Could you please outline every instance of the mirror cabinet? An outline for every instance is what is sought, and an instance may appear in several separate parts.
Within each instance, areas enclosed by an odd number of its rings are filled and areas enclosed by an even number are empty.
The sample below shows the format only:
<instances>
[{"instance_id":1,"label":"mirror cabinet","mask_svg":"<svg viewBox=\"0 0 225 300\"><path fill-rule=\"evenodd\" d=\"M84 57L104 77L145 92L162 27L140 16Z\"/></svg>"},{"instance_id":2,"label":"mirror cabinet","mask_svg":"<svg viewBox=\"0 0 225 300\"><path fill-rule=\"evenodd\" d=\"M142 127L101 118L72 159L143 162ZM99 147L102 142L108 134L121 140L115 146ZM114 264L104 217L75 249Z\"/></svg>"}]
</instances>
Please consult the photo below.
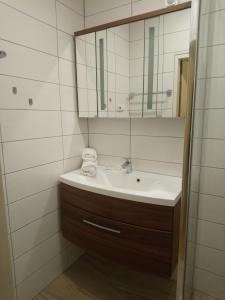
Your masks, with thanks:
<instances>
[{"instance_id":1,"label":"mirror cabinet","mask_svg":"<svg viewBox=\"0 0 225 300\"><path fill-rule=\"evenodd\" d=\"M185 117L185 110L187 98L186 90L188 71L190 18L190 2L182 4L145 14L83 30L75 33L77 94L78 102L79 117L92 118L141 118L164 117Z\"/></svg>"}]
</instances>

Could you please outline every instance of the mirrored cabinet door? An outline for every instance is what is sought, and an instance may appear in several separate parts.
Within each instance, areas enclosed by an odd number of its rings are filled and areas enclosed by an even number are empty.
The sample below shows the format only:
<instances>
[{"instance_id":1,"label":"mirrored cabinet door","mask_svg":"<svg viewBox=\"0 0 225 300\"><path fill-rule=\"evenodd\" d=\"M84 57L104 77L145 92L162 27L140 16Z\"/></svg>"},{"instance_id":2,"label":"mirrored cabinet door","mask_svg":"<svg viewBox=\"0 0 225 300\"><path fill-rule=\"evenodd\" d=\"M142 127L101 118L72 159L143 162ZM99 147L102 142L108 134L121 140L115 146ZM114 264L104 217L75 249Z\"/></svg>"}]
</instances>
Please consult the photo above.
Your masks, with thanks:
<instances>
[{"instance_id":1,"label":"mirrored cabinet door","mask_svg":"<svg viewBox=\"0 0 225 300\"><path fill-rule=\"evenodd\" d=\"M110 104L109 115L111 116L124 118L129 117L129 107L128 103L129 91L129 24L118 26L107 30L108 40L108 73L109 95L109 106Z\"/></svg>"},{"instance_id":2,"label":"mirrored cabinet door","mask_svg":"<svg viewBox=\"0 0 225 300\"><path fill-rule=\"evenodd\" d=\"M144 87L143 83L144 65L144 20L142 21L134 22L130 24L130 75L129 98L129 109L131 118L142 118L143 104L143 91Z\"/></svg>"},{"instance_id":3,"label":"mirrored cabinet door","mask_svg":"<svg viewBox=\"0 0 225 300\"><path fill-rule=\"evenodd\" d=\"M189 63L189 41L190 19L190 9L170 13L113 27L76 37L77 91L80 117L122 118L185 117L187 101L187 83Z\"/></svg>"},{"instance_id":4,"label":"mirrored cabinet door","mask_svg":"<svg viewBox=\"0 0 225 300\"><path fill-rule=\"evenodd\" d=\"M96 79L96 63L95 40L95 33L90 33L76 38L76 54L77 76L77 91L78 103L79 117L97 117L97 102Z\"/></svg>"}]
</instances>

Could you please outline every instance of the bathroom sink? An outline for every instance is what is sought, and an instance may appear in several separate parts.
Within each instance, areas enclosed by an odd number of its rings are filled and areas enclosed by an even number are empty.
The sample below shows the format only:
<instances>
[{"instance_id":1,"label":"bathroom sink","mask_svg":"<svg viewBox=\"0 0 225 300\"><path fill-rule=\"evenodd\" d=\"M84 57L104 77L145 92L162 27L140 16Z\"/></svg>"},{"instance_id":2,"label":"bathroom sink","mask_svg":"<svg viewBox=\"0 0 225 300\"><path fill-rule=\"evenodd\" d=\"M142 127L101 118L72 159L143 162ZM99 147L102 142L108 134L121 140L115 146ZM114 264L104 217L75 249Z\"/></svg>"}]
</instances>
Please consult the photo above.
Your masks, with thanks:
<instances>
[{"instance_id":1,"label":"bathroom sink","mask_svg":"<svg viewBox=\"0 0 225 300\"><path fill-rule=\"evenodd\" d=\"M87 177L80 174L80 170L73 171L60 176L60 182L61 182L80 189L104 195L140 202L169 206L175 206L181 196L181 187L182 185L181 178L144 172L134 171L128 175L122 171L101 166L97 166L97 177Z\"/></svg>"}]
</instances>

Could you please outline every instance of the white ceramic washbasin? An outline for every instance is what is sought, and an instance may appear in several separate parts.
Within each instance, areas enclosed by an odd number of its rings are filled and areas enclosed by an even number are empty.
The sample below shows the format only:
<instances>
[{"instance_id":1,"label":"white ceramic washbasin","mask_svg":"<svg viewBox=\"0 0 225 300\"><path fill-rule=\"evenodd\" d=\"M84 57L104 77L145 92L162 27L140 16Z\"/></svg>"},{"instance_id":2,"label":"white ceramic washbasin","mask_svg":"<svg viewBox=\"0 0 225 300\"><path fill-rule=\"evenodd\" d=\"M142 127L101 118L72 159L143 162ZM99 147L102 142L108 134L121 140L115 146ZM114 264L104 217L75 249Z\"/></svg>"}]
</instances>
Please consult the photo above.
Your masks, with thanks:
<instances>
[{"instance_id":1,"label":"white ceramic washbasin","mask_svg":"<svg viewBox=\"0 0 225 300\"><path fill-rule=\"evenodd\" d=\"M128 175L122 171L106 167L98 166L97 169L97 177L87 177L80 174L80 170L73 171L60 176L60 181L71 186L84 190L96 193L123 199L154 204L168 206L175 206L181 195L181 189L182 183L181 178L144 172L134 171Z\"/></svg>"}]
</instances>

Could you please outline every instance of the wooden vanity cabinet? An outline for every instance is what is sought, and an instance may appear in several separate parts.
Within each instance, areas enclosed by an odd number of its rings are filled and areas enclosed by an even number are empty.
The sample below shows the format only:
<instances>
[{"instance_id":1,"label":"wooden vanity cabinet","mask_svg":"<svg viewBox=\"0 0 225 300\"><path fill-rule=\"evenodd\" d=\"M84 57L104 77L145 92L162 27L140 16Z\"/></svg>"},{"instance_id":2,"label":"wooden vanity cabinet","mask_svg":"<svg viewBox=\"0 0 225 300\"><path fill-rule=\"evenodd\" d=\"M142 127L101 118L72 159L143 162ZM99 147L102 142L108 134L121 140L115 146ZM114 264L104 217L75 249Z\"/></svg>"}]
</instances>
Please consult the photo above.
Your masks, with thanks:
<instances>
[{"instance_id":1,"label":"wooden vanity cabinet","mask_svg":"<svg viewBox=\"0 0 225 300\"><path fill-rule=\"evenodd\" d=\"M167 277L171 276L177 264L178 250L179 221L180 217L180 200L175 207L162 206L150 204L115 198L86 191L61 183L60 188L61 213L62 231L65 238L89 252L95 255L109 259L122 264L125 264L137 270L149 272L162 276Z\"/></svg>"}]
</instances>

